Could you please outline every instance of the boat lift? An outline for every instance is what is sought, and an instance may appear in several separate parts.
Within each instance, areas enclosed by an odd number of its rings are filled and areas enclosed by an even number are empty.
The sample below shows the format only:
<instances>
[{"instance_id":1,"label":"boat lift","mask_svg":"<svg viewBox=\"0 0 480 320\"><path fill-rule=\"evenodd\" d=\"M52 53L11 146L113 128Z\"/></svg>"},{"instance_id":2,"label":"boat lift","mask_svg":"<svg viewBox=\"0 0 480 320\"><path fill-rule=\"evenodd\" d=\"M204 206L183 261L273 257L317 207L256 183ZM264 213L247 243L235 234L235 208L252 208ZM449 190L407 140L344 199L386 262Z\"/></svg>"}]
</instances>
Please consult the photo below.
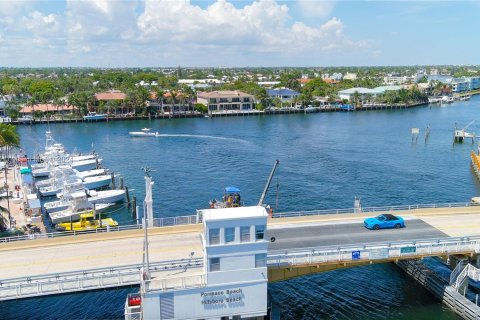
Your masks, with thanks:
<instances>
[{"instance_id":1,"label":"boat lift","mask_svg":"<svg viewBox=\"0 0 480 320\"><path fill-rule=\"evenodd\" d=\"M466 132L466 129L473 124L475 120L472 120L468 125L461 129L457 129L457 128L455 123L454 134L454 142L462 143L465 139L466 138L472 139L472 144L474 143L475 137L475 133L472 133Z\"/></svg>"}]
</instances>

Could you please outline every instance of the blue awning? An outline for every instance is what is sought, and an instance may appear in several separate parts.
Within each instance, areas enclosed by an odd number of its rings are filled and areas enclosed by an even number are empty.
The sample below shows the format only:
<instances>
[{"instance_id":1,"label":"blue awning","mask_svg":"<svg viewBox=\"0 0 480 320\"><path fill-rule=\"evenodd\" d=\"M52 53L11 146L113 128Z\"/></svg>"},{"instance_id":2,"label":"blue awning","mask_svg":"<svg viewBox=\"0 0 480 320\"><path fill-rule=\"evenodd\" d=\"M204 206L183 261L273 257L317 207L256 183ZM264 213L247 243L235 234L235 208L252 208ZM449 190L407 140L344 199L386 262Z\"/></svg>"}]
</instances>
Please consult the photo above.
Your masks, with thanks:
<instances>
[{"instance_id":1,"label":"blue awning","mask_svg":"<svg viewBox=\"0 0 480 320\"><path fill-rule=\"evenodd\" d=\"M226 193L240 193L240 190L238 188L234 187L226 187L225 190Z\"/></svg>"},{"instance_id":2,"label":"blue awning","mask_svg":"<svg viewBox=\"0 0 480 320\"><path fill-rule=\"evenodd\" d=\"M31 174L27 173L28 174L24 174L22 175L22 179L24 183L24 184L28 184L29 185L33 184L33 178Z\"/></svg>"},{"instance_id":3,"label":"blue awning","mask_svg":"<svg viewBox=\"0 0 480 320\"><path fill-rule=\"evenodd\" d=\"M28 200L28 202L29 208L34 209L41 208L41 204L39 199L30 199L32 200Z\"/></svg>"}]
</instances>

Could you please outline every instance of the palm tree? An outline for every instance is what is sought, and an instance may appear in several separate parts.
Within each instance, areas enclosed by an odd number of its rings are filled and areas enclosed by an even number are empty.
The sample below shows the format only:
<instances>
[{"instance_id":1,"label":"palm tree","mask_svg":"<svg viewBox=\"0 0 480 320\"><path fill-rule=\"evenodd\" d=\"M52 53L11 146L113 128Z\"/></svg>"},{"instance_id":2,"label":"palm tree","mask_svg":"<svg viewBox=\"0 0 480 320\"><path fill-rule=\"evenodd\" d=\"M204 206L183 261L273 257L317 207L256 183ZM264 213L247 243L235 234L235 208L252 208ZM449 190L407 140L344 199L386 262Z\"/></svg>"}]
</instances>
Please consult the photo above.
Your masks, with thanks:
<instances>
[{"instance_id":1,"label":"palm tree","mask_svg":"<svg viewBox=\"0 0 480 320\"><path fill-rule=\"evenodd\" d=\"M18 134L16 126L9 124L0 123L0 147L5 148L5 157L8 158L12 149L20 146L20 135Z\"/></svg>"},{"instance_id":2,"label":"palm tree","mask_svg":"<svg viewBox=\"0 0 480 320\"><path fill-rule=\"evenodd\" d=\"M171 115L174 116L176 100L177 94L178 93L173 90L171 90L169 91L170 95L169 99L170 101L172 106L171 109Z\"/></svg>"},{"instance_id":3,"label":"palm tree","mask_svg":"<svg viewBox=\"0 0 480 320\"><path fill-rule=\"evenodd\" d=\"M156 96L157 103L158 103L160 107L160 111L163 115L163 101L164 95L166 91L160 88L157 88L155 92Z\"/></svg>"}]
</instances>

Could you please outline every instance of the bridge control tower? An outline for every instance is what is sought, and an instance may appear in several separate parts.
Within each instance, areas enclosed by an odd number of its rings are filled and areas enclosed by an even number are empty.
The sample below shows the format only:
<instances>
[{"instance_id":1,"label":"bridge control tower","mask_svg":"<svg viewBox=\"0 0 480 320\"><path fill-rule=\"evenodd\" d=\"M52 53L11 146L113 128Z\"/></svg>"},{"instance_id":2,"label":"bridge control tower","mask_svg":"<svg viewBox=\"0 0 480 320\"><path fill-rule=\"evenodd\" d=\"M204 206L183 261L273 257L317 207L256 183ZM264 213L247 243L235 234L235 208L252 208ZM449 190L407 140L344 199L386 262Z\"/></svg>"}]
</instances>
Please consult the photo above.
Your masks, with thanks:
<instances>
[{"instance_id":1,"label":"bridge control tower","mask_svg":"<svg viewBox=\"0 0 480 320\"><path fill-rule=\"evenodd\" d=\"M252 319L263 318L267 313L267 290L268 276L266 263L268 244L266 228L268 215L264 207L259 206L203 210L203 230L202 237L204 264L203 272L190 276L187 269L183 278L170 277L166 278L156 277L154 272L150 279L143 280L141 286L141 296L136 300L137 306L129 309L129 299L127 299L125 318L130 319ZM135 312L136 316L132 317Z\"/></svg>"}]
</instances>

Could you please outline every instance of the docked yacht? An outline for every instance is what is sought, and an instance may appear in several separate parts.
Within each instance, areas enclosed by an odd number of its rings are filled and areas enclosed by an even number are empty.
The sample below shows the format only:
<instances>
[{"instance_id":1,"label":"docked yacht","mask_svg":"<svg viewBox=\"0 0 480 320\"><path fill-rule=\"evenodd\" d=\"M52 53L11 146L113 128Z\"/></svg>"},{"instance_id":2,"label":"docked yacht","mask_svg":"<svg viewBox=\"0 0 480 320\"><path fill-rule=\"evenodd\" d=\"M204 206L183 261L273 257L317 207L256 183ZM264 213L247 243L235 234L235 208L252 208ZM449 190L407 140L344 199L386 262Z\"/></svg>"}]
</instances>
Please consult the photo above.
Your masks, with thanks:
<instances>
[{"instance_id":1,"label":"docked yacht","mask_svg":"<svg viewBox=\"0 0 480 320\"><path fill-rule=\"evenodd\" d=\"M129 132L129 135L132 137L156 137L160 135L158 132L149 132L152 130L149 128L144 128L140 130L142 131L137 131Z\"/></svg>"},{"instance_id":2,"label":"docked yacht","mask_svg":"<svg viewBox=\"0 0 480 320\"><path fill-rule=\"evenodd\" d=\"M97 121L106 120L107 116L106 114L98 114L95 112L90 112L85 116L82 118L86 121Z\"/></svg>"},{"instance_id":3,"label":"docked yacht","mask_svg":"<svg viewBox=\"0 0 480 320\"><path fill-rule=\"evenodd\" d=\"M84 178L96 176L105 174L108 172L104 169L103 168L99 169L96 169L84 171L81 172L75 169L73 169L73 171L79 178L84 179Z\"/></svg>"},{"instance_id":4,"label":"docked yacht","mask_svg":"<svg viewBox=\"0 0 480 320\"><path fill-rule=\"evenodd\" d=\"M103 188L109 186L112 180L112 176L108 174L103 174L105 175L90 176L84 177L83 182L84 188L89 189L96 189Z\"/></svg>"},{"instance_id":5,"label":"docked yacht","mask_svg":"<svg viewBox=\"0 0 480 320\"><path fill-rule=\"evenodd\" d=\"M71 167L79 171L85 171L89 170L98 169L98 167L101 163L103 159L97 158L92 158L94 159L89 159L77 161L74 161L71 163Z\"/></svg>"},{"instance_id":6,"label":"docked yacht","mask_svg":"<svg viewBox=\"0 0 480 320\"><path fill-rule=\"evenodd\" d=\"M84 208L72 208L72 207L62 210L53 212L49 212L49 216L53 224L56 224L64 222L81 220L80 219L81 214L91 212L93 211L100 212L114 205L113 203L101 204L95 205L95 208L91 205Z\"/></svg>"}]
</instances>

